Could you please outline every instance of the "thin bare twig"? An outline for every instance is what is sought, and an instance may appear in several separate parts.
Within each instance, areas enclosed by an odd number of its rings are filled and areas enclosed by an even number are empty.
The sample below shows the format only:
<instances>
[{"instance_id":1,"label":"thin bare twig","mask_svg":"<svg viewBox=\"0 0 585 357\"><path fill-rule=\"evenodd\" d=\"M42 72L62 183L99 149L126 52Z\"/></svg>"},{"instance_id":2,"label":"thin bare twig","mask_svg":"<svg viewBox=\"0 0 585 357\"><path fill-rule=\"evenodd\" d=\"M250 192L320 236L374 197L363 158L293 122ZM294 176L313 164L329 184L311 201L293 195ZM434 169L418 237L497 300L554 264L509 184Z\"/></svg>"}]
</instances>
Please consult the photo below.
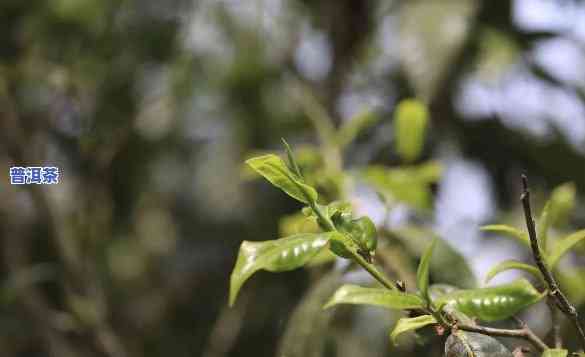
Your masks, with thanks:
<instances>
[{"instance_id":1,"label":"thin bare twig","mask_svg":"<svg viewBox=\"0 0 585 357\"><path fill-rule=\"evenodd\" d=\"M549 348L535 333L525 325L520 329L503 329L479 326L468 325L464 324L457 324L457 328L466 331L479 333L492 336L521 338L529 342L540 351L543 351Z\"/></svg>"},{"instance_id":2,"label":"thin bare twig","mask_svg":"<svg viewBox=\"0 0 585 357\"><path fill-rule=\"evenodd\" d=\"M558 309L564 313L574 324L580 336L582 346L585 350L585 334L583 325L579 318L577 310L569 301L559 287L552 273L547 266L542 256L537 238L534 220L533 221L530 203L530 193L528 187L528 183L526 175L522 175L523 191L521 197L521 201L523 205L524 212L533 255L535 261L544 278L549 290L549 294L554 300Z\"/></svg>"}]
</instances>

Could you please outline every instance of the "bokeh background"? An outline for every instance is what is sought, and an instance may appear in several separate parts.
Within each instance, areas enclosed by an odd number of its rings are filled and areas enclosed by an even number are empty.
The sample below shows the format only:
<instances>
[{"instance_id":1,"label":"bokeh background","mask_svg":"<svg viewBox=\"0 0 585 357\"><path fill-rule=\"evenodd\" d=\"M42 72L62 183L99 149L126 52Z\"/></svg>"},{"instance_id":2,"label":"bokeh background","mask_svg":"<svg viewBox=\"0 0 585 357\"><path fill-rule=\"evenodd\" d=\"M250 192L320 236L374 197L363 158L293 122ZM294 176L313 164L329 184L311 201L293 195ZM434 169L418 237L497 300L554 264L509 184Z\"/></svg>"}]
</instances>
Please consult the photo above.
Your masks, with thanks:
<instances>
[{"instance_id":1,"label":"bokeh background","mask_svg":"<svg viewBox=\"0 0 585 357\"><path fill-rule=\"evenodd\" d=\"M374 164L392 167L401 163L394 148L393 113L399 100L415 97L428 104L431 117L421 162L433 159L444 167L440 179L430 187L430 204L424 214L417 214L408 202L386 209L372 189L358 183L343 195L379 224L392 228L415 223L431 227L468 260L471 274L480 284L486 271L497 261L528 256L517 244L481 233L477 226L494 221L522 224L518 203L520 173L529 174L539 211L548 192L560 183L574 182L579 199L565 229L585 228L585 2L577 0L386 0L191 0L4 0L0 2L0 350L1 356L204 356L403 356L441 354L440 337L424 334L393 347L386 334L397 316L375 308L341 308L320 317L313 305L343 281L366 281L360 273L342 275L343 262L279 274L259 273L245 285L234 308L227 308L229 277L241 241L276 239L282 230L282 219L301 207L265 182L251 178L241 165L253 152L280 151L283 136L296 148L320 143L315 123L326 121L335 127L346 125L364 110L379 118L342 151L344 169L350 170ZM10 186L9 166L58 165L62 176L58 186ZM400 245L389 253L395 271L411 277L423 244L412 244L408 255ZM537 333L547 333L546 309L537 309L531 314ZM447 263L447 274L463 280L464 273ZM494 281L510 281L512 273L499 275ZM583 267L579 253L568 262Z\"/></svg>"}]
</instances>

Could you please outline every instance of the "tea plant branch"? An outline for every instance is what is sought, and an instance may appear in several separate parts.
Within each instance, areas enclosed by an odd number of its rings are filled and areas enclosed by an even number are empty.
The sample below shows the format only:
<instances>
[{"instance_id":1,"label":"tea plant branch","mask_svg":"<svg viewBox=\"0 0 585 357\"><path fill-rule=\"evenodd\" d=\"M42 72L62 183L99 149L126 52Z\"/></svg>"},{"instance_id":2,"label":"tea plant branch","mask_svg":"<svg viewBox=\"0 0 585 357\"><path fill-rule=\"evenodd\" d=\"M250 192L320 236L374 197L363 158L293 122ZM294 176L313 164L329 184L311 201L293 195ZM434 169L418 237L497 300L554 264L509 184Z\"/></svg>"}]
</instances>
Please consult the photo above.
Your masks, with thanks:
<instances>
[{"instance_id":1,"label":"tea plant branch","mask_svg":"<svg viewBox=\"0 0 585 357\"><path fill-rule=\"evenodd\" d=\"M577 310L569 301L562 291L560 290L557 282L543 259L537 238L534 220L533 221L530 203L530 194L526 175L522 175L523 193L522 191L521 200L523 207L533 256L538 268L541 272L548 287L550 296L554 299L558 308L573 322L578 331L582 346L585 350L585 334L583 326L579 318Z\"/></svg>"},{"instance_id":2,"label":"tea plant branch","mask_svg":"<svg viewBox=\"0 0 585 357\"><path fill-rule=\"evenodd\" d=\"M522 328L518 329L504 329L470 325L464 324L457 324L456 326L458 329L470 332L474 332L492 336L505 337L511 337L523 339L529 342L540 351L543 351L549 348L533 331L524 324Z\"/></svg>"}]
</instances>

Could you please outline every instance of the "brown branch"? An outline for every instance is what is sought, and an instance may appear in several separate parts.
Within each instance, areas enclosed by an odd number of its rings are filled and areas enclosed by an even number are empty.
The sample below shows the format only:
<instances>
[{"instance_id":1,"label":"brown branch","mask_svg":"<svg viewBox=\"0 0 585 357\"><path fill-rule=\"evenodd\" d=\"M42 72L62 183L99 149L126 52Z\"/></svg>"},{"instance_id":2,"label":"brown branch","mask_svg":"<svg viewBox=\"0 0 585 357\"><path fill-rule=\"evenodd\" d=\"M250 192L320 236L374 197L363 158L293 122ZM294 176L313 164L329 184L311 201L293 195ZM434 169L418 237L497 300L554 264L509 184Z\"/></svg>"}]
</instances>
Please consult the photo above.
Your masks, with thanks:
<instances>
[{"instance_id":1,"label":"brown branch","mask_svg":"<svg viewBox=\"0 0 585 357\"><path fill-rule=\"evenodd\" d=\"M545 280L548 287L550 296L554 299L556 305L574 324L580 336L582 346L585 350L585 334L583 326L579 319L577 310L569 301L560 289L553 275L547 266L542 256L540 248L538 243L534 221L532 217L530 202L530 193L528 187L527 177L522 174L523 191L521 197L521 203L522 201L532 251L534 259Z\"/></svg>"},{"instance_id":2,"label":"brown branch","mask_svg":"<svg viewBox=\"0 0 585 357\"><path fill-rule=\"evenodd\" d=\"M469 325L461 324L457 324L458 329L466 331L479 333L492 336L521 338L529 342L540 351L543 351L549 348L534 332L525 325L520 329L503 329L487 327Z\"/></svg>"}]
</instances>

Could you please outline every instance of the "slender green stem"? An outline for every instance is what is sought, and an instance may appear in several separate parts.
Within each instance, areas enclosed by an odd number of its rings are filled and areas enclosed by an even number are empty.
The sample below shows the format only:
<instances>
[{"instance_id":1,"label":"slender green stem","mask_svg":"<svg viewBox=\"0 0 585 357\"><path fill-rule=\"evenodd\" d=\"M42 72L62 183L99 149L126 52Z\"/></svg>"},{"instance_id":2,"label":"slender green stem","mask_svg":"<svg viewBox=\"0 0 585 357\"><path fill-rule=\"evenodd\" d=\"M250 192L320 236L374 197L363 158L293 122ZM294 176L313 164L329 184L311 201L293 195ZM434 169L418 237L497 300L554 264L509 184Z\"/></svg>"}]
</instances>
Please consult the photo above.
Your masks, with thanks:
<instances>
[{"instance_id":1,"label":"slender green stem","mask_svg":"<svg viewBox=\"0 0 585 357\"><path fill-rule=\"evenodd\" d=\"M399 290L388 278L377 269L374 265L369 263L359 254L352 249L350 249L353 259L357 263L368 272L368 273L385 287L391 290Z\"/></svg>"}]
</instances>

